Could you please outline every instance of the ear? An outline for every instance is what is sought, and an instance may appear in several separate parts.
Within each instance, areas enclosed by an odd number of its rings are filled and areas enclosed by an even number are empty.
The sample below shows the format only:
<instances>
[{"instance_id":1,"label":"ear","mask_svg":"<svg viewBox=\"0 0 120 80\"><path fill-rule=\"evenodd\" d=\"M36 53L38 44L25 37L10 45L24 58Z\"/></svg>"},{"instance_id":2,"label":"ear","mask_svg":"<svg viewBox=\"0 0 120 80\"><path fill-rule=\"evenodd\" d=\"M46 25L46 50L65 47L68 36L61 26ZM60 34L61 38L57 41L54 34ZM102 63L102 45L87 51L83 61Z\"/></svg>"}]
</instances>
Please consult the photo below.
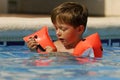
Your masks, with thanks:
<instances>
[{"instance_id":1,"label":"ear","mask_svg":"<svg viewBox=\"0 0 120 80\"><path fill-rule=\"evenodd\" d=\"M80 25L77 27L77 31L80 33L83 33L84 32L84 28L86 28L82 25Z\"/></svg>"}]
</instances>

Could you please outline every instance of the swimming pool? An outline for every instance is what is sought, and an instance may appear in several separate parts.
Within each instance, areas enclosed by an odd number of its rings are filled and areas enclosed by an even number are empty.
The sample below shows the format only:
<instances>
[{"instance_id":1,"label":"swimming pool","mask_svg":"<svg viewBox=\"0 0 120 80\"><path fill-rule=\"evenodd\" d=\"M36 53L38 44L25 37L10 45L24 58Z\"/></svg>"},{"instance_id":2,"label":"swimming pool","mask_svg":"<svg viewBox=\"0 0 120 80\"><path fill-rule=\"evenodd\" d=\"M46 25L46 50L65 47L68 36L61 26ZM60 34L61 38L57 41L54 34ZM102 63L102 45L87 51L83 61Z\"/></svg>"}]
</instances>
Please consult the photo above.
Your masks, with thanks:
<instances>
[{"instance_id":1,"label":"swimming pool","mask_svg":"<svg viewBox=\"0 0 120 80\"><path fill-rule=\"evenodd\" d=\"M39 55L36 53L30 52L28 48L27 48L22 40L23 36L25 36L41 28L42 26L46 25L52 30L50 30L50 34L54 41L57 38L53 36L55 35L54 31L53 26L49 17L47 18L28 18L8 17L0 17L0 67L0 80L68 80L66 79L73 80L118 80L120 79L119 75L120 73L120 58L119 60L120 54L120 27L120 18L118 17L112 17L99 18L101 17L92 18L90 17L88 21L88 31L86 31L86 34L90 34L95 32L99 33L102 40L104 51L103 57L104 58L95 60L93 59L88 59L88 60L84 62L80 62L76 61L73 57L55 57L43 58L39 58ZM42 59L41 64L34 63L40 59Z\"/></svg>"},{"instance_id":2,"label":"swimming pool","mask_svg":"<svg viewBox=\"0 0 120 80\"><path fill-rule=\"evenodd\" d=\"M91 59L90 58L88 62L79 62L74 59L75 58L69 57L57 57L53 56L48 58L47 57L43 59L44 58L40 58L38 54L33 52L30 52L28 48L25 46L1 46L0 49L0 80L68 80L66 79L73 80L119 80L120 78L119 73L120 75L120 58L119 60L120 54L120 47L114 47L104 46L104 52L103 57L104 58L95 60ZM35 64L34 61L41 59L43 64L39 65Z\"/></svg>"}]
</instances>

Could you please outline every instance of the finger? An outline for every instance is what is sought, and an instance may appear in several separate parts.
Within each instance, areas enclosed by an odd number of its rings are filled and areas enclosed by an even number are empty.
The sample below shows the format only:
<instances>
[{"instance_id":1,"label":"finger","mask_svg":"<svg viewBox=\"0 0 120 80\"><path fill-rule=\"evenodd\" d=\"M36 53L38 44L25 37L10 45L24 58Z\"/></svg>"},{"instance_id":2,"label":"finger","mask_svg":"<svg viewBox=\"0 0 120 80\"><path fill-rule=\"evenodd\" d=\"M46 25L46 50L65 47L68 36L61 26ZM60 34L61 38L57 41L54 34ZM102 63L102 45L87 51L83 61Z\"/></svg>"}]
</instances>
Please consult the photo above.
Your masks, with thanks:
<instances>
[{"instance_id":1,"label":"finger","mask_svg":"<svg viewBox=\"0 0 120 80\"><path fill-rule=\"evenodd\" d=\"M30 41L35 41L35 39L31 37L31 38L28 39L27 43L32 42Z\"/></svg>"}]
</instances>

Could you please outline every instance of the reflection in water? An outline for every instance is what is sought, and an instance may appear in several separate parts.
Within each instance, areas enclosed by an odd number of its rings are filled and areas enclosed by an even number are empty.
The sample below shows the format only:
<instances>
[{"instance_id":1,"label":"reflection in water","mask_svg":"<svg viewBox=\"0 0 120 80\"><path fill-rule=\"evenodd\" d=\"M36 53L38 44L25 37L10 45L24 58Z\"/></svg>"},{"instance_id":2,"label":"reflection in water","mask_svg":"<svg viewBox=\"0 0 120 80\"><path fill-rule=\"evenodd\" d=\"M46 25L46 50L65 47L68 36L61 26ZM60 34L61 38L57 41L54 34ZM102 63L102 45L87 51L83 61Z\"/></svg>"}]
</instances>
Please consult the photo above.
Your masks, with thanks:
<instances>
[{"instance_id":1,"label":"reflection in water","mask_svg":"<svg viewBox=\"0 0 120 80\"><path fill-rule=\"evenodd\" d=\"M0 79L3 80L42 80L68 80L66 79L73 80L103 80L107 79L112 80L119 80L120 78L119 76L120 72L120 58L119 60L120 54L119 56L120 51L120 47L112 47L112 50L111 47L104 47L104 54L102 59L98 59L80 58L76 58L72 56L68 55L68 53L63 53L66 55L62 55L62 53L54 54L52 53L48 55L43 55L31 52L25 47L17 46L18 47L11 46L13 47L0 47Z\"/></svg>"}]
</instances>

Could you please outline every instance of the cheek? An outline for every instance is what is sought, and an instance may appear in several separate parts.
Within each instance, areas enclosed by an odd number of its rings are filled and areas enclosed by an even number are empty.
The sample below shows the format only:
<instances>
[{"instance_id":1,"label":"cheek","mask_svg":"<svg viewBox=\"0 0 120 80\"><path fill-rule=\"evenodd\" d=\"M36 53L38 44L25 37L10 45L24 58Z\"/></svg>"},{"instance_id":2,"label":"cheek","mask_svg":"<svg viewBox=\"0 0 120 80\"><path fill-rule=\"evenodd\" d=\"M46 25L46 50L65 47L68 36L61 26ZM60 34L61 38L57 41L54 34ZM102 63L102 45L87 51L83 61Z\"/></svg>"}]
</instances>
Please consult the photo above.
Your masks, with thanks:
<instances>
[{"instance_id":1,"label":"cheek","mask_svg":"<svg viewBox=\"0 0 120 80\"><path fill-rule=\"evenodd\" d=\"M73 32L69 31L71 32L66 32L64 36L65 39L70 41L76 39L77 34L75 33L77 32Z\"/></svg>"}]
</instances>

